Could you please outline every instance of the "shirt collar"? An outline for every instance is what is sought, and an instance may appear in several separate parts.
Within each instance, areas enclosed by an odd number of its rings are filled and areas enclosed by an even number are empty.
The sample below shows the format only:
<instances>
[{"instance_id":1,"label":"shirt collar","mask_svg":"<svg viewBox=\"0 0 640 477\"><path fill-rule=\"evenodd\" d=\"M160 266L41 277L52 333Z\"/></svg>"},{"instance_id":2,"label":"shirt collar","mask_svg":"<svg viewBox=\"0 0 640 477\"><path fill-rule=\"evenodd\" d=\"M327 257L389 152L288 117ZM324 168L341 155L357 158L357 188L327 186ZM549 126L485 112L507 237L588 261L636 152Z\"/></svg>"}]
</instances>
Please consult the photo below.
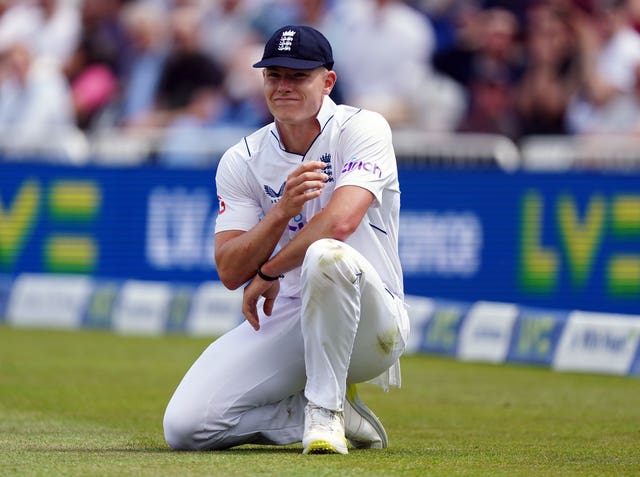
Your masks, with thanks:
<instances>
[{"instance_id":1,"label":"shirt collar","mask_svg":"<svg viewBox=\"0 0 640 477\"><path fill-rule=\"evenodd\" d=\"M326 124L333 116L337 107L334 101L327 95L325 95L323 103L317 116L320 126L321 130L324 129Z\"/></svg>"},{"instance_id":2,"label":"shirt collar","mask_svg":"<svg viewBox=\"0 0 640 477\"><path fill-rule=\"evenodd\" d=\"M337 107L336 103L327 95L325 95L320 109L316 117L319 123L321 133L327 123L333 116ZM278 142L281 149L284 150L276 125L275 120L271 125L270 129L272 134Z\"/></svg>"}]
</instances>

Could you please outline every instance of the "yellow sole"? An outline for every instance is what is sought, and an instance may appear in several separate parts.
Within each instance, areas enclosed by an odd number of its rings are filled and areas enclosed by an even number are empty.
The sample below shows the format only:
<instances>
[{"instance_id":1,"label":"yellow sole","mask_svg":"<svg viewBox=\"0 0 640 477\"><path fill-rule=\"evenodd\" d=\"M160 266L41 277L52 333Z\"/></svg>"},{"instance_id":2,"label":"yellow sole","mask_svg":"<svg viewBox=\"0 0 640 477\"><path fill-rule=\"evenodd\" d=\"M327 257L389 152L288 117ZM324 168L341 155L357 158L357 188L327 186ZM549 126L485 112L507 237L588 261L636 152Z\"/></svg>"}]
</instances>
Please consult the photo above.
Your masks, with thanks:
<instances>
[{"instance_id":1,"label":"yellow sole","mask_svg":"<svg viewBox=\"0 0 640 477\"><path fill-rule=\"evenodd\" d=\"M305 450L304 449L304 454L339 454L338 450L331 444L327 441L321 440L316 440L318 441L311 442Z\"/></svg>"}]
</instances>

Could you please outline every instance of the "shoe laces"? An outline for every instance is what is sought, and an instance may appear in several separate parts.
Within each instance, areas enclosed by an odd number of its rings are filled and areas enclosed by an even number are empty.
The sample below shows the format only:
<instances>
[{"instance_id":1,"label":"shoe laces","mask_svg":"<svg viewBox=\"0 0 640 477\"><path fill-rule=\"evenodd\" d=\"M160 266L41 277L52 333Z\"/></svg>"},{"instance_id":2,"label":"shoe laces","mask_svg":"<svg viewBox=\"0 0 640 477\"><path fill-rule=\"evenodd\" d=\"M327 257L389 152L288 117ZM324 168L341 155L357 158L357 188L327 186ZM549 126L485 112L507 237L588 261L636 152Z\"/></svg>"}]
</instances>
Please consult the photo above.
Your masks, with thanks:
<instances>
[{"instance_id":1,"label":"shoe laces","mask_svg":"<svg viewBox=\"0 0 640 477\"><path fill-rule=\"evenodd\" d=\"M310 421L309 423L311 427L319 428L323 428L331 432L338 432L344 425L342 413L328 409L309 403L309 412L308 414Z\"/></svg>"}]
</instances>

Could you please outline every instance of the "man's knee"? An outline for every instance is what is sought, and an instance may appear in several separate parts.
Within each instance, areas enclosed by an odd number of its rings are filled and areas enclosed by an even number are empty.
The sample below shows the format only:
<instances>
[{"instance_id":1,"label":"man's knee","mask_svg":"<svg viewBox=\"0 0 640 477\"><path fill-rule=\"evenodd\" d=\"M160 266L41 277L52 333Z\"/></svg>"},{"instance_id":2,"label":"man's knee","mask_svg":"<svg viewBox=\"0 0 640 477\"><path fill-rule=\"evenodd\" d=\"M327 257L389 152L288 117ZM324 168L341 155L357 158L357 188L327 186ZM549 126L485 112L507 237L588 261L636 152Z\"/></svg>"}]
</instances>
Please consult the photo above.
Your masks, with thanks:
<instances>
[{"instance_id":1,"label":"man's knee","mask_svg":"<svg viewBox=\"0 0 640 477\"><path fill-rule=\"evenodd\" d=\"M302 266L303 280L308 279L312 279L321 274L331 273L330 269L336 267L336 261L340 259L341 255L340 251L343 245L343 243L334 239L325 238L316 241L311 244L306 251Z\"/></svg>"},{"instance_id":2,"label":"man's knee","mask_svg":"<svg viewBox=\"0 0 640 477\"><path fill-rule=\"evenodd\" d=\"M197 431L196 425L190 417L184 413L177 411L170 406L166 411L164 416L163 425L165 439L170 448L177 450L197 450L195 435Z\"/></svg>"},{"instance_id":3,"label":"man's knee","mask_svg":"<svg viewBox=\"0 0 640 477\"><path fill-rule=\"evenodd\" d=\"M334 265L345 258L346 245L342 242L331 238L323 238L312 243L308 248L305 254L303 265L305 268L328 267Z\"/></svg>"},{"instance_id":4,"label":"man's knee","mask_svg":"<svg viewBox=\"0 0 640 477\"><path fill-rule=\"evenodd\" d=\"M309 246L305 255L305 259L311 259L318 258L325 253L334 250L338 250L345 244L337 240L329 238L322 238L314 242Z\"/></svg>"},{"instance_id":5,"label":"man's knee","mask_svg":"<svg viewBox=\"0 0 640 477\"><path fill-rule=\"evenodd\" d=\"M306 252L302 267L302 280L303 286L307 286L316 282L321 282L314 285L314 287L324 286L329 287L339 283L355 283L362 271L353 253L353 249L344 243L335 239L325 238L314 242L309 247Z\"/></svg>"},{"instance_id":6,"label":"man's knee","mask_svg":"<svg viewBox=\"0 0 640 477\"><path fill-rule=\"evenodd\" d=\"M221 421L215 423L213 419L209 418L205 426L203 418L195 413L169 405L165 413L163 421L164 436L167 443L174 450L210 450L226 448L221 443L229 426Z\"/></svg>"}]
</instances>

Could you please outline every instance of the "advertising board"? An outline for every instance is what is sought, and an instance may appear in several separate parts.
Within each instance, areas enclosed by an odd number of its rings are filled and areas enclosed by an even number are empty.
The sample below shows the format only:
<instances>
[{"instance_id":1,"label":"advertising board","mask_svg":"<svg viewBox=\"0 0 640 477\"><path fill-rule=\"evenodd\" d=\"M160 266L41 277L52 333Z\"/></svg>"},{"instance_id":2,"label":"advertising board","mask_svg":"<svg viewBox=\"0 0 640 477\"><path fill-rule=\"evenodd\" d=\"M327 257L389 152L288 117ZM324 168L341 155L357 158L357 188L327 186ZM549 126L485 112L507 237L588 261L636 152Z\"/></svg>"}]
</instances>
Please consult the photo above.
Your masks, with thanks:
<instances>
[{"instance_id":1,"label":"advertising board","mask_svg":"<svg viewBox=\"0 0 640 477\"><path fill-rule=\"evenodd\" d=\"M640 181L632 175L503 173L499 171L438 170L400 167L402 202L400 225L400 251L407 294L448 300L509 302L534 307L637 314L640 309ZM107 280L111 278L182 282L196 285L217 278L213 256L213 230L218 209L214 180L215 170L172 170L153 167L125 168L70 167L4 163L0 167L0 273L11 275L22 273L80 273Z\"/></svg>"}]
</instances>

